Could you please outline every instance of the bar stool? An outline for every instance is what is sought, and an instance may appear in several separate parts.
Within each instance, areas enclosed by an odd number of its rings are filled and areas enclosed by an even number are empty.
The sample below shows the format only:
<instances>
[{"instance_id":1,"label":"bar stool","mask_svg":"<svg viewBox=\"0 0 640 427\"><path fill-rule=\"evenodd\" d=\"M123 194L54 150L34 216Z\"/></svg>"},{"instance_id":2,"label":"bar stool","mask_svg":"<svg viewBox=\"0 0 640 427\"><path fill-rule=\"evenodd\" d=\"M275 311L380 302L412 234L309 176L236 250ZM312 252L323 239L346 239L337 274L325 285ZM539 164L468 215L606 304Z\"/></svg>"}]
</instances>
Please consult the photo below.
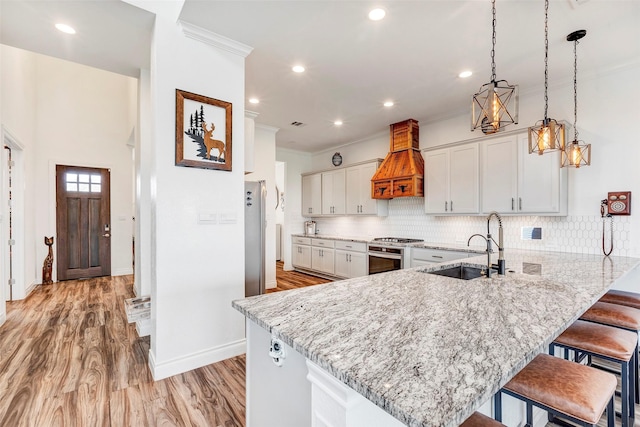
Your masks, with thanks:
<instances>
[{"instance_id":1,"label":"bar stool","mask_svg":"<svg viewBox=\"0 0 640 427\"><path fill-rule=\"evenodd\" d=\"M568 359L569 350L574 350L576 357L576 362L580 363L585 357L589 358L589 366L591 362L591 355L619 364L621 368L621 409L622 427L628 427L635 417L635 389L637 382L633 374L633 368L636 364L636 350L638 342L638 334L614 327L578 320L570 326L550 345L549 351L553 356L555 345L564 348L565 359Z\"/></svg>"},{"instance_id":2,"label":"bar stool","mask_svg":"<svg viewBox=\"0 0 640 427\"><path fill-rule=\"evenodd\" d=\"M627 306L604 302L597 302L582 315L580 319L596 323L612 326L630 331L637 333L636 334L640 332L640 310ZM640 404L640 386L635 389L635 402ZM634 377L636 380L636 384L638 384L638 362L634 367ZM638 353L638 346L636 346L636 356Z\"/></svg>"},{"instance_id":3,"label":"bar stool","mask_svg":"<svg viewBox=\"0 0 640 427\"><path fill-rule=\"evenodd\" d=\"M460 427L505 427L503 424L489 417L478 412L475 412L460 425Z\"/></svg>"},{"instance_id":4,"label":"bar stool","mask_svg":"<svg viewBox=\"0 0 640 427\"><path fill-rule=\"evenodd\" d=\"M606 408L607 416L607 427L614 427L615 416L614 411L614 398L617 382L615 375L586 366L544 354L539 354L507 383L495 396L494 402L496 421L502 421L502 399L501 392L522 400L526 403L526 426L532 426L533 418L533 405L539 407L555 416L559 416L579 425L595 427Z\"/></svg>"},{"instance_id":5,"label":"bar stool","mask_svg":"<svg viewBox=\"0 0 640 427\"><path fill-rule=\"evenodd\" d=\"M635 308L640 310L640 294L638 293L618 290L610 290L598 301L602 302L611 303Z\"/></svg>"}]
</instances>

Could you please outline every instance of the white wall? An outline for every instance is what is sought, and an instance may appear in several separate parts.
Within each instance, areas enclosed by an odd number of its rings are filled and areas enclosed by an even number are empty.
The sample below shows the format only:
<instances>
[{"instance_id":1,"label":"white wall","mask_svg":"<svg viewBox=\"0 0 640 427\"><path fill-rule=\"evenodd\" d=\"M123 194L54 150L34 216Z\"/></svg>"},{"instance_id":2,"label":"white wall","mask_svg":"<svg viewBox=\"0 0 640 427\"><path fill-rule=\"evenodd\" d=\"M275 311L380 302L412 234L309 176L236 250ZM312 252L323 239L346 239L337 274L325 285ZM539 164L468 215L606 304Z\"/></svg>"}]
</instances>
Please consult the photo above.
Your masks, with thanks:
<instances>
[{"instance_id":1,"label":"white wall","mask_svg":"<svg viewBox=\"0 0 640 427\"><path fill-rule=\"evenodd\" d=\"M132 274L133 200L133 171L132 148L128 143L137 121L137 80L129 77L42 55L36 55L37 115L35 123L37 153L36 158L36 197L38 209L35 230L37 260L44 259L48 250L40 240L45 236L56 235L56 194L55 165L85 166L111 169L111 272L113 276ZM37 277L41 281L40 273Z\"/></svg>"},{"instance_id":2,"label":"white wall","mask_svg":"<svg viewBox=\"0 0 640 427\"><path fill-rule=\"evenodd\" d=\"M158 2L139 2L142 7L147 6L157 13L152 40L150 76L151 144L141 155L150 158L142 166L149 169L150 204L140 208L150 210L150 235L151 294L152 298L150 366L154 379L160 379L243 353L245 349L243 316L231 307L231 300L244 298L244 190L244 56L224 51L185 36L175 20L177 11L173 4ZM233 103L232 146L233 168L230 172L175 166L175 92L176 88ZM198 225L198 213L235 214L235 222L231 224Z\"/></svg>"},{"instance_id":3,"label":"white wall","mask_svg":"<svg viewBox=\"0 0 640 427\"><path fill-rule=\"evenodd\" d=\"M37 152L35 131L37 98L36 93L36 56L28 52L0 44L0 60L2 67L1 91L2 117L2 127L8 131L25 148L19 154L22 158L20 163L16 165L24 177L23 205L19 207L23 213L24 236L14 236L16 243L14 250L14 260L22 256L22 266L18 271L14 270L14 276L16 280L13 290L13 299L20 299L25 297L27 289L32 288L37 282L36 275L39 269L35 250L36 246L34 225L36 221L35 194L36 183L34 178L35 172L35 161ZM1 208L4 222L7 217L6 204L2 203ZM5 298L9 297L9 289L5 287ZM7 282L3 280L3 288Z\"/></svg>"},{"instance_id":4,"label":"white wall","mask_svg":"<svg viewBox=\"0 0 640 427\"><path fill-rule=\"evenodd\" d=\"M261 125L256 125L255 130L254 151L255 155L254 172L245 175L245 181L257 181L264 180L267 192L266 199L266 216L265 245L265 288L273 288L277 287L276 276L276 226L276 176L275 172L276 160L275 135L278 129Z\"/></svg>"},{"instance_id":5,"label":"white wall","mask_svg":"<svg viewBox=\"0 0 640 427\"><path fill-rule=\"evenodd\" d=\"M111 213L112 219L111 258L113 275L132 274L131 239L132 235L133 191L131 148L127 144L136 120L135 102L136 84L135 79L2 45L3 83L2 102L7 112L3 118L3 125L24 147L23 154L25 183L24 192L24 216L25 232L24 241L17 240L17 247L24 259L22 281L14 286L14 299L23 299L34 285L41 282L41 265L48 252L42 237L56 235L55 210L55 164L62 164L111 168Z\"/></svg>"},{"instance_id":6,"label":"white wall","mask_svg":"<svg viewBox=\"0 0 640 427\"><path fill-rule=\"evenodd\" d=\"M599 201L606 197L608 191L631 191L640 196L640 169L636 166L640 155L640 145L632 143L637 139L635 128L640 117L640 82L637 78L640 66L636 64L598 74L587 74L578 77L578 122L579 138L592 145L592 166L568 170L569 202L568 217L562 218L523 217L505 219L506 226L511 228L506 246L556 250L575 252L599 253L601 224L599 214ZM361 232L371 237L396 233L402 237L421 237L429 241L447 243L461 243L464 237L483 229L484 219L471 217L436 218L424 215L422 198L401 198L391 200L389 218L355 218L318 219L318 224L322 233L336 233L353 235ZM427 148L483 136L477 132L469 132L469 113L457 116L434 122L422 122L420 128L420 147ZM388 149L388 137L375 136L371 139L313 154L310 168L302 172L329 168L328 162L334 151L341 151L345 164L367 160L373 157L384 157ZM614 255L640 256L640 215L632 203L632 217L615 217L615 244ZM573 121L573 82L565 82L549 88L549 116L559 120ZM543 117L543 92L520 94L520 123L513 128L525 129ZM522 242L519 237L519 228L524 225L542 225L547 236L544 242ZM570 141L574 138L572 129L566 137Z\"/></svg>"},{"instance_id":7,"label":"white wall","mask_svg":"<svg viewBox=\"0 0 640 427\"><path fill-rule=\"evenodd\" d=\"M279 148L276 148L276 160L285 163L285 200L284 223L282 234L283 243L282 250L282 255L285 270L292 270L291 257L291 234L303 233L303 230L305 218L301 216L301 173L311 170L311 155L306 153Z\"/></svg>"}]
</instances>

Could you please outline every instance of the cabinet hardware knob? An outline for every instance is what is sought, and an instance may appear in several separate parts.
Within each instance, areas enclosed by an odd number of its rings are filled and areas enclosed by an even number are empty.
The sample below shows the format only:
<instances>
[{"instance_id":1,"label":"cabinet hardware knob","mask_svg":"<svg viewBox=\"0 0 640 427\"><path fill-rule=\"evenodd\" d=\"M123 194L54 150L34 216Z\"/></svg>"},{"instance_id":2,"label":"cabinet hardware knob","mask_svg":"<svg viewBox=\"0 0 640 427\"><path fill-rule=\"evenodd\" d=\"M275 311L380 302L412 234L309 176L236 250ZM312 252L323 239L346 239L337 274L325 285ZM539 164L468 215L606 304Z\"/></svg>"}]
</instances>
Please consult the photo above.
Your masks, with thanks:
<instances>
[{"instance_id":1,"label":"cabinet hardware knob","mask_svg":"<svg viewBox=\"0 0 640 427\"><path fill-rule=\"evenodd\" d=\"M522 198L519 198L519 209L521 212L522 208Z\"/></svg>"},{"instance_id":2,"label":"cabinet hardware knob","mask_svg":"<svg viewBox=\"0 0 640 427\"><path fill-rule=\"evenodd\" d=\"M450 201L450 211L453 212L453 201Z\"/></svg>"},{"instance_id":3,"label":"cabinet hardware knob","mask_svg":"<svg viewBox=\"0 0 640 427\"><path fill-rule=\"evenodd\" d=\"M514 198L511 198L511 208L513 212L514 209Z\"/></svg>"},{"instance_id":4,"label":"cabinet hardware knob","mask_svg":"<svg viewBox=\"0 0 640 427\"><path fill-rule=\"evenodd\" d=\"M448 203L449 202L445 201L445 212L449 211L448 210Z\"/></svg>"}]
</instances>

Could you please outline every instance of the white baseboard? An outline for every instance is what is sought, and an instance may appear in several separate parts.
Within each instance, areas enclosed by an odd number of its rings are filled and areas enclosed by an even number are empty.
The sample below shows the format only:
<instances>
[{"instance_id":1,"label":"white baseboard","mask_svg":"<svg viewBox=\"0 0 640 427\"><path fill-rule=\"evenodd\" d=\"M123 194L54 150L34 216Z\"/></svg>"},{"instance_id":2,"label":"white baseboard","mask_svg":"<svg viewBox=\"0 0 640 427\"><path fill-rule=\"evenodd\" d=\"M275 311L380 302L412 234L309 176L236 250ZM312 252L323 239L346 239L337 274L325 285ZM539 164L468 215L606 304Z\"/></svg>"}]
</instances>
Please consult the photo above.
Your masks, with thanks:
<instances>
[{"instance_id":1,"label":"white baseboard","mask_svg":"<svg viewBox=\"0 0 640 427\"><path fill-rule=\"evenodd\" d=\"M118 268L120 269L116 269L111 272L111 276L117 276L130 275L134 274L133 268Z\"/></svg>"},{"instance_id":2,"label":"white baseboard","mask_svg":"<svg viewBox=\"0 0 640 427\"><path fill-rule=\"evenodd\" d=\"M277 287L277 282L276 280L272 280L265 283L265 288L268 289L272 289Z\"/></svg>"},{"instance_id":3,"label":"white baseboard","mask_svg":"<svg viewBox=\"0 0 640 427\"><path fill-rule=\"evenodd\" d=\"M136 321L136 331L139 337L149 336L151 333L151 320L149 319L146 319L142 320Z\"/></svg>"},{"instance_id":4,"label":"white baseboard","mask_svg":"<svg viewBox=\"0 0 640 427\"><path fill-rule=\"evenodd\" d=\"M246 339L243 339L187 355L157 364L155 356L152 350L149 351L149 367L155 381L179 374L230 358L246 353Z\"/></svg>"},{"instance_id":5,"label":"white baseboard","mask_svg":"<svg viewBox=\"0 0 640 427\"><path fill-rule=\"evenodd\" d=\"M35 289L38 284L34 283L33 283L28 287L26 288L25 292L25 296L24 298L28 297Z\"/></svg>"}]
</instances>

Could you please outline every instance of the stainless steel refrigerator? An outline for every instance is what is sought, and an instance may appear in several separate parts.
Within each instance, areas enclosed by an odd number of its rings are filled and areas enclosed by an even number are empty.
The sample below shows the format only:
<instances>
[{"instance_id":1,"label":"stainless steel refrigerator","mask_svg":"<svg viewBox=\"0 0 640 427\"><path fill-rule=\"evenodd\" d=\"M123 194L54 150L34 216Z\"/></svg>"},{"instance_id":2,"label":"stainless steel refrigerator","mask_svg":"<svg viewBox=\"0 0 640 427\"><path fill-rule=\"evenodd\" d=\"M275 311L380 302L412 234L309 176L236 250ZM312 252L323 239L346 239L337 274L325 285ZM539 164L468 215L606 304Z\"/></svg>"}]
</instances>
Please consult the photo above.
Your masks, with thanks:
<instances>
[{"instance_id":1,"label":"stainless steel refrigerator","mask_svg":"<svg viewBox=\"0 0 640 427\"><path fill-rule=\"evenodd\" d=\"M265 256L266 202L266 190L265 181L251 182L246 180L245 185L245 297L263 294L265 290Z\"/></svg>"}]
</instances>

